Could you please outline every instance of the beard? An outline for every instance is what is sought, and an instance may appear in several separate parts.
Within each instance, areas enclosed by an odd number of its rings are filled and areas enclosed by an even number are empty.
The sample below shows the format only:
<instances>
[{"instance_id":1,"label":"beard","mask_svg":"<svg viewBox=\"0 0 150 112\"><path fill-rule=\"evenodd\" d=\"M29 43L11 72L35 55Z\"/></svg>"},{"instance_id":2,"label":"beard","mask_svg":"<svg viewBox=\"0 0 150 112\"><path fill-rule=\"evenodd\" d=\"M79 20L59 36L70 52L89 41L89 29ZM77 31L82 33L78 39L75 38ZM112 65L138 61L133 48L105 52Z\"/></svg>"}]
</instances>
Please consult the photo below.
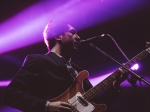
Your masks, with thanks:
<instances>
[{"instance_id":1,"label":"beard","mask_svg":"<svg viewBox=\"0 0 150 112\"><path fill-rule=\"evenodd\" d=\"M74 54L75 53L78 51L78 46L74 44L67 44L63 45L63 50L67 52L68 53Z\"/></svg>"}]
</instances>

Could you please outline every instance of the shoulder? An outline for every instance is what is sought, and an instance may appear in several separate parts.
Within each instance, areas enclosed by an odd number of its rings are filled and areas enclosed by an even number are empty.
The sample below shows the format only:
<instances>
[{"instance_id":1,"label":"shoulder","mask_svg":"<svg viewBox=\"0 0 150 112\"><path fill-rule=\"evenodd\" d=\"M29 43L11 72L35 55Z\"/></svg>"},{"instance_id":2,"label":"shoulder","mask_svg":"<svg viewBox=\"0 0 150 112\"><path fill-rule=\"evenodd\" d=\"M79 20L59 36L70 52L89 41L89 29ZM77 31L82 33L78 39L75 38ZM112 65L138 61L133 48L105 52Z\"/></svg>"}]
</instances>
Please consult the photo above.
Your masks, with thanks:
<instances>
[{"instance_id":1,"label":"shoulder","mask_svg":"<svg viewBox=\"0 0 150 112\"><path fill-rule=\"evenodd\" d=\"M47 55L43 54L30 54L26 56L24 60L24 62L31 61L41 60L47 57Z\"/></svg>"},{"instance_id":2,"label":"shoulder","mask_svg":"<svg viewBox=\"0 0 150 112\"><path fill-rule=\"evenodd\" d=\"M25 58L29 59L28 58L38 59L36 58L45 58L50 56L54 54L51 53L46 53L48 54L30 54L25 57Z\"/></svg>"},{"instance_id":3,"label":"shoulder","mask_svg":"<svg viewBox=\"0 0 150 112\"><path fill-rule=\"evenodd\" d=\"M37 58L41 58L47 56L44 54L30 54L25 57Z\"/></svg>"},{"instance_id":4,"label":"shoulder","mask_svg":"<svg viewBox=\"0 0 150 112\"><path fill-rule=\"evenodd\" d=\"M45 57L45 54L30 54L26 56L25 59L26 60L32 59L43 58Z\"/></svg>"},{"instance_id":5,"label":"shoulder","mask_svg":"<svg viewBox=\"0 0 150 112\"><path fill-rule=\"evenodd\" d=\"M53 60L53 57L57 57L56 54L52 53L53 52L49 52L45 54L30 54L25 57L25 61L29 60L40 61L48 61Z\"/></svg>"},{"instance_id":6,"label":"shoulder","mask_svg":"<svg viewBox=\"0 0 150 112\"><path fill-rule=\"evenodd\" d=\"M31 54L27 55L24 59L23 64L24 67L24 65L28 65L39 64L49 62L52 60L51 57L45 54Z\"/></svg>"}]
</instances>

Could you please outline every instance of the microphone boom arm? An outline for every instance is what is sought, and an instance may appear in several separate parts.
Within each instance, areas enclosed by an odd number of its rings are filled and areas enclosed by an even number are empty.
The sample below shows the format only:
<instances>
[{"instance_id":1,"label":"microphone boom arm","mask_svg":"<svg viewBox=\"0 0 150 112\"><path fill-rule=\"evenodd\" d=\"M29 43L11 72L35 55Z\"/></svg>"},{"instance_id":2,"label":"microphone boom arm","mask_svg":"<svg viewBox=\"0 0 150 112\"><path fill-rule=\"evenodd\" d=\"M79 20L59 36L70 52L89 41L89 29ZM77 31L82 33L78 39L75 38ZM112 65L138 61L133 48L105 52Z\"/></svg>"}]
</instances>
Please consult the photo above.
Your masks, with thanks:
<instances>
[{"instance_id":1,"label":"microphone boom arm","mask_svg":"<svg viewBox=\"0 0 150 112\"><path fill-rule=\"evenodd\" d=\"M150 86L150 83L147 81L145 79L134 72L126 67L126 66L120 63L116 60L111 57L111 56L107 54L103 51L94 45L95 44L90 43L90 46L96 50L100 52L114 61L119 65L130 73L134 75L137 79L142 81L149 86Z\"/></svg>"}]
</instances>

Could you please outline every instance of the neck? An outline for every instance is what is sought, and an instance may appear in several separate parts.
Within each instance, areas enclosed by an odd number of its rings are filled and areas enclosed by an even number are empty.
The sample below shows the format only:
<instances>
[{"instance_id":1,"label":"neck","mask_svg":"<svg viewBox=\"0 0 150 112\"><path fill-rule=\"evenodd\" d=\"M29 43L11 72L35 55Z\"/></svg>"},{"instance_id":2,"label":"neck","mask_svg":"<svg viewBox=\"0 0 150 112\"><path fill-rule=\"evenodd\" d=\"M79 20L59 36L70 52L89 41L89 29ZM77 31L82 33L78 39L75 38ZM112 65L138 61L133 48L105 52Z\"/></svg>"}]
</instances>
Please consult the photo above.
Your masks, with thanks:
<instances>
[{"instance_id":1,"label":"neck","mask_svg":"<svg viewBox=\"0 0 150 112\"><path fill-rule=\"evenodd\" d=\"M61 55L64 59L65 58L66 61L70 61L69 60L71 56L71 53L67 51L68 50L61 48L63 47L58 44L56 44L51 50L51 52L55 52L53 53Z\"/></svg>"}]
</instances>

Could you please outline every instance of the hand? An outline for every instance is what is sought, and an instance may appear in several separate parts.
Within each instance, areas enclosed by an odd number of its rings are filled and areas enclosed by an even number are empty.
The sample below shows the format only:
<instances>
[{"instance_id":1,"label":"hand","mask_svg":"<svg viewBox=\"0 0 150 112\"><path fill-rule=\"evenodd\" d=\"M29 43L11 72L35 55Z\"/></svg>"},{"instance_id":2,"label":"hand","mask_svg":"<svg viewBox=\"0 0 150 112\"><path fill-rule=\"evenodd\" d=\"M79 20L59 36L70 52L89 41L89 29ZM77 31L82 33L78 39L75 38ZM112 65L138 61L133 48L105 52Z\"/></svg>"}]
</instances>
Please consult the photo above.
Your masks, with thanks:
<instances>
[{"instance_id":1,"label":"hand","mask_svg":"<svg viewBox=\"0 0 150 112\"><path fill-rule=\"evenodd\" d=\"M47 107L47 112L74 112L72 110L73 108L69 103L57 101L58 102L50 102L48 108Z\"/></svg>"},{"instance_id":2,"label":"hand","mask_svg":"<svg viewBox=\"0 0 150 112\"><path fill-rule=\"evenodd\" d=\"M116 88L118 88L122 82L126 80L128 76L128 72L125 70L121 68L119 68L119 70L121 73L121 75L120 73L114 82L113 81L113 86Z\"/></svg>"}]
</instances>

